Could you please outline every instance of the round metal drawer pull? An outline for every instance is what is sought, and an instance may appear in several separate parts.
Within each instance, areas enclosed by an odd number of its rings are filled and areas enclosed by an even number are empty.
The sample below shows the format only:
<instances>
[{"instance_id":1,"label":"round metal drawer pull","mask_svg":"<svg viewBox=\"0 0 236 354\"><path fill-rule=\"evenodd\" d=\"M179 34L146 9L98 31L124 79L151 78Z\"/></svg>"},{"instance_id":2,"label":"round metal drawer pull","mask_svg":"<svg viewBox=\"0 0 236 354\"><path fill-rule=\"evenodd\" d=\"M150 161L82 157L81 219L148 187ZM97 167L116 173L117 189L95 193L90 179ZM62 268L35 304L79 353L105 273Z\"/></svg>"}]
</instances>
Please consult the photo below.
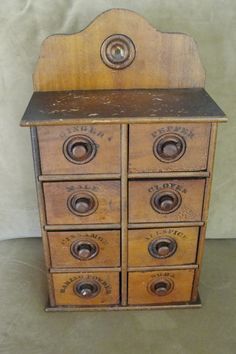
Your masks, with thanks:
<instances>
[{"instance_id":1,"label":"round metal drawer pull","mask_svg":"<svg viewBox=\"0 0 236 354\"><path fill-rule=\"evenodd\" d=\"M85 164L92 160L95 156L97 151L97 147L96 144L90 137L82 135L75 135L77 136L73 136L66 140L63 147L63 151L66 158L71 162L78 164Z\"/></svg>"},{"instance_id":2,"label":"round metal drawer pull","mask_svg":"<svg viewBox=\"0 0 236 354\"><path fill-rule=\"evenodd\" d=\"M153 281L150 285L149 289L151 293L156 295L159 296L164 296L168 294L173 291L174 285L174 284L172 280L168 278L166 278L162 277L164 278L159 278Z\"/></svg>"},{"instance_id":3,"label":"round metal drawer pull","mask_svg":"<svg viewBox=\"0 0 236 354\"><path fill-rule=\"evenodd\" d=\"M98 202L96 196L90 192L79 192L71 195L68 199L68 207L70 211L76 215L81 216L87 216L95 212L98 206Z\"/></svg>"},{"instance_id":4,"label":"round metal drawer pull","mask_svg":"<svg viewBox=\"0 0 236 354\"><path fill-rule=\"evenodd\" d=\"M74 286L74 290L75 294L83 298L92 298L98 295L101 289L100 285L97 281L89 280L84 280L77 282Z\"/></svg>"},{"instance_id":5,"label":"round metal drawer pull","mask_svg":"<svg viewBox=\"0 0 236 354\"><path fill-rule=\"evenodd\" d=\"M177 247L177 243L176 242L173 238L167 237L162 237L164 238L159 238L154 240L149 244L148 249L149 252L152 257L160 259L164 259L169 257L173 255L176 251Z\"/></svg>"},{"instance_id":6,"label":"round metal drawer pull","mask_svg":"<svg viewBox=\"0 0 236 354\"><path fill-rule=\"evenodd\" d=\"M163 162L173 162L178 160L182 157L185 152L186 148L186 143L184 139L180 136L176 134L165 134L156 139L153 146L153 152L156 158Z\"/></svg>"},{"instance_id":7,"label":"round metal drawer pull","mask_svg":"<svg viewBox=\"0 0 236 354\"><path fill-rule=\"evenodd\" d=\"M178 209L181 204L182 201L181 196L178 192L171 190L162 190L154 193L151 198L151 205L154 210L160 213L166 214L171 213Z\"/></svg>"},{"instance_id":8,"label":"round metal drawer pull","mask_svg":"<svg viewBox=\"0 0 236 354\"><path fill-rule=\"evenodd\" d=\"M87 240L75 240L71 245L71 254L76 258L83 261L89 260L95 257L98 253L99 249L98 245L94 242L91 242Z\"/></svg>"},{"instance_id":9,"label":"round metal drawer pull","mask_svg":"<svg viewBox=\"0 0 236 354\"><path fill-rule=\"evenodd\" d=\"M116 34L106 38L101 47L101 57L104 63L109 67L113 69L123 69L130 65L133 61L135 57L135 48L134 44L130 38L124 35L120 34Z\"/></svg>"}]
</instances>

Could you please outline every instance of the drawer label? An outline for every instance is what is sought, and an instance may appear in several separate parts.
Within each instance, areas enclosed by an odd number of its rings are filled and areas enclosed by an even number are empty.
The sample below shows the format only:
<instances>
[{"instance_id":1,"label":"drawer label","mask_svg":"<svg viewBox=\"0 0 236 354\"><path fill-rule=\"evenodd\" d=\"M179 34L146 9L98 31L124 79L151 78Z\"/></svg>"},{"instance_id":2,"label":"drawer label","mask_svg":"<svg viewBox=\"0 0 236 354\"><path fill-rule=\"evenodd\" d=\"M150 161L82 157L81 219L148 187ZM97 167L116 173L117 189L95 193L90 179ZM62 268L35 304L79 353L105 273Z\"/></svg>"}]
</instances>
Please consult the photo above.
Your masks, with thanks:
<instances>
[{"instance_id":1,"label":"drawer label","mask_svg":"<svg viewBox=\"0 0 236 354\"><path fill-rule=\"evenodd\" d=\"M167 183L160 184L152 186L147 190L151 193L164 189L173 189L179 192L186 193L188 193L187 192L186 188L178 184L169 182Z\"/></svg>"},{"instance_id":2,"label":"drawer label","mask_svg":"<svg viewBox=\"0 0 236 354\"><path fill-rule=\"evenodd\" d=\"M110 283L98 276L94 275L84 275L81 273L80 275L71 277L63 283L60 289L60 293L65 293L67 289L70 285L76 281L83 280L94 280L98 282L104 289L107 295L111 294L112 292L112 287Z\"/></svg>"},{"instance_id":3,"label":"drawer label","mask_svg":"<svg viewBox=\"0 0 236 354\"><path fill-rule=\"evenodd\" d=\"M151 134L153 138L156 138L161 135L168 133L177 133L185 137L192 139L194 138L194 134L193 131L185 127L181 126L165 126L167 127L162 127L152 132Z\"/></svg>"},{"instance_id":4,"label":"drawer label","mask_svg":"<svg viewBox=\"0 0 236 354\"><path fill-rule=\"evenodd\" d=\"M88 190L96 192L99 190L99 186L95 185L88 184L90 185L85 184L82 184L78 185L71 185L66 187L66 189L68 192L72 192L80 190Z\"/></svg>"},{"instance_id":5,"label":"drawer label","mask_svg":"<svg viewBox=\"0 0 236 354\"><path fill-rule=\"evenodd\" d=\"M68 236L67 236L61 240L61 244L63 245L67 245L72 243L71 242L78 239L79 240L80 238L84 240L85 239L93 239L100 243L104 245L108 245L109 243L107 239L105 239L100 235L93 233L88 233L84 234L72 234Z\"/></svg>"},{"instance_id":6,"label":"drawer label","mask_svg":"<svg viewBox=\"0 0 236 354\"><path fill-rule=\"evenodd\" d=\"M108 135L103 131L96 129L98 128L92 125L80 125L78 126L74 126L66 127L59 135L60 138L64 139L76 133L84 134L88 134L88 135L105 139L108 141L112 141L112 136Z\"/></svg>"},{"instance_id":7,"label":"drawer label","mask_svg":"<svg viewBox=\"0 0 236 354\"><path fill-rule=\"evenodd\" d=\"M164 236L173 236L178 237L184 239L186 238L186 235L182 232L181 232L176 229L168 229L168 228L166 229L157 230L156 229L155 234L146 235L145 238L145 239L149 241L150 240L157 238L155 237Z\"/></svg>"},{"instance_id":8,"label":"drawer label","mask_svg":"<svg viewBox=\"0 0 236 354\"><path fill-rule=\"evenodd\" d=\"M175 278L175 274L170 272L159 272L154 274L153 275L152 273L151 278L164 277Z\"/></svg>"}]
</instances>

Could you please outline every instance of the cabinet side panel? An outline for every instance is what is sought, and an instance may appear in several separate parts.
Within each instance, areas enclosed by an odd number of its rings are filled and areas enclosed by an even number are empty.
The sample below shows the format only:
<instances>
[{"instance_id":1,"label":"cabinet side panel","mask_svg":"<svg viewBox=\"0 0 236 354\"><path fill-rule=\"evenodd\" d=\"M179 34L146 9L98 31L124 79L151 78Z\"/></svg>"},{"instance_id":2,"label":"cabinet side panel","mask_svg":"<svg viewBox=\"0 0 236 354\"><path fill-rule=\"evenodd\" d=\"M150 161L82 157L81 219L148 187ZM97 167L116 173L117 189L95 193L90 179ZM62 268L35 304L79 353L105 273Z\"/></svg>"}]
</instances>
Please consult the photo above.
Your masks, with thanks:
<instances>
[{"instance_id":1,"label":"cabinet side panel","mask_svg":"<svg viewBox=\"0 0 236 354\"><path fill-rule=\"evenodd\" d=\"M46 219L45 208L44 197L43 193L42 182L40 182L38 178L41 173L40 159L37 133L37 129L33 126L30 130L31 134L32 150L34 166L36 188L38 204L40 221L42 240L45 260L47 271L48 286L49 290L49 295L50 305L53 306L55 305L54 291L53 288L51 276L48 271L50 267L51 263L49 248L48 242L47 235L44 229L44 225L46 224Z\"/></svg>"},{"instance_id":2,"label":"cabinet side panel","mask_svg":"<svg viewBox=\"0 0 236 354\"><path fill-rule=\"evenodd\" d=\"M128 234L127 230L128 220L128 165L128 125L124 124L122 126L121 154L122 158L121 163L121 172L122 170L121 179L121 224L122 222L121 229L121 239L122 237L121 246L122 265L121 280L121 301L123 306L127 305L127 275L128 253Z\"/></svg>"},{"instance_id":3,"label":"cabinet side panel","mask_svg":"<svg viewBox=\"0 0 236 354\"><path fill-rule=\"evenodd\" d=\"M210 172L210 176L206 180L204 199L203 207L202 220L206 223L200 228L200 232L198 248L197 262L196 262L199 266L198 270L195 272L195 276L193 286L192 297L192 301L196 301L198 296L198 291L199 279L202 267L202 260L204 252L206 229L208 216L210 197L211 192L212 180L214 162L216 146L217 131L218 125L217 123L213 123L212 125L210 142L208 158L208 171Z\"/></svg>"}]
</instances>

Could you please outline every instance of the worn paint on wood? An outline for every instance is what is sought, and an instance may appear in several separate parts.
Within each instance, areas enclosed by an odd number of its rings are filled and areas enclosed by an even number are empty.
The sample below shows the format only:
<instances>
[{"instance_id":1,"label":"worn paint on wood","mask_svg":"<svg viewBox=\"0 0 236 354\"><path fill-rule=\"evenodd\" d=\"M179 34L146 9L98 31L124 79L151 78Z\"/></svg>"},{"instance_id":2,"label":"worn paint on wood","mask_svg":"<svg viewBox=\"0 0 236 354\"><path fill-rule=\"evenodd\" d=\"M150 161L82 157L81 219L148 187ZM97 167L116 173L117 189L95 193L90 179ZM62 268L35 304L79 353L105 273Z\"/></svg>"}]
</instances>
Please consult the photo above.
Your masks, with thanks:
<instances>
[{"instance_id":1,"label":"worn paint on wood","mask_svg":"<svg viewBox=\"0 0 236 354\"><path fill-rule=\"evenodd\" d=\"M32 97L21 122L21 126L40 125L65 125L111 123L146 123L172 121L197 121L199 122L225 120L225 115L222 111L204 89L169 89L167 90L150 89L146 90L114 90L51 92L35 92Z\"/></svg>"}]
</instances>

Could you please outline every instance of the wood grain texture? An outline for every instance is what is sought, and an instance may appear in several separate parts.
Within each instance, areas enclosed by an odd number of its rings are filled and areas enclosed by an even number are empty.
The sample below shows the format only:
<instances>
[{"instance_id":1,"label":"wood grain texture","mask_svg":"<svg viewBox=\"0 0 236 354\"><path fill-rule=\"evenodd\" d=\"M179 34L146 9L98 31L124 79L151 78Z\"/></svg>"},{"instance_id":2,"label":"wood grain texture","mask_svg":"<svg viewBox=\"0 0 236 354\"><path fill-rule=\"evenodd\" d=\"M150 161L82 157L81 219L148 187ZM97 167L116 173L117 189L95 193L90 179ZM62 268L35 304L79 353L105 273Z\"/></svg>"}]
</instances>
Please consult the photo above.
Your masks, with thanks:
<instances>
[{"instance_id":1,"label":"wood grain texture","mask_svg":"<svg viewBox=\"0 0 236 354\"><path fill-rule=\"evenodd\" d=\"M50 175L80 174L119 173L120 171L120 125L115 126L99 125L94 126L90 125L75 125L77 126L61 127L37 127L38 133L42 173ZM81 136L88 137L95 144L97 153L88 163L78 164L74 163L67 159L64 153L64 145L71 137L79 137Z\"/></svg>"},{"instance_id":2,"label":"wood grain texture","mask_svg":"<svg viewBox=\"0 0 236 354\"><path fill-rule=\"evenodd\" d=\"M129 181L129 223L169 222L201 221L203 196L204 196L205 180L203 179L171 179L167 180L151 180ZM152 208L150 201L156 191L178 191L181 197L182 201L178 209L173 212L166 214L159 213Z\"/></svg>"},{"instance_id":3,"label":"wood grain texture","mask_svg":"<svg viewBox=\"0 0 236 354\"><path fill-rule=\"evenodd\" d=\"M114 305L119 303L119 273L111 272L101 272L91 273L57 273L52 274L56 303L56 305L79 305L83 306L100 305L100 306L107 305ZM75 294L74 290L74 286L76 282L83 281L95 281L99 283L101 289L97 296L90 298L84 298L79 296Z\"/></svg>"},{"instance_id":4,"label":"wood grain texture","mask_svg":"<svg viewBox=\"0 0 236 354\"><path fill-rule=\"evenodd\" d=\"M191 122L226 121L225 114L217 105L204 89L188 88L190 89L160 89L118 90L76 91L46 92L34 92L29 104L25 112L21 122L21 126L42 125L60 125L93 124L115 124L136 123Z\"/></svg>"},{"instance_id":5,"label":"wood grain texture","mask_svg":"<svg viewBox=\"0 0 236 354\"><path fill-rule=\"evenodd\" d=\"M48 236L51 258L51 266L56 268L77 267L116 267L120 266L120 231L88 231L72 232L67 231L65 232L48 232ZM76 258L71 251L71 247L77 242L83 242L94 244L98 247L98 252L95 257L87 260Z\"/></svg>"},{"instance_id":6,"label":"wood grain texture","mask_svg":"<svg viewBox=\"0 0 236 354\"><path fill-rule=\"evenodd\" d=\"M128 263L129 267L159 266L172 265L194 264L196 260L199 228L170 228L153 229L131 230L128 231ZM157 239L160 242L166 239L176 241L176 251L171 255L166 258L154 258L149 251L150 244Z\"/></svg>"},{"instance_id":7,"label":"wood grain texture","mask_svg":"<svg viewBox=\"0 0 236 354\"><path fill-rule=\"evenodd\" d=\"M196 43L189 35L178 33L163 33L156 30L141 16L132 11L121 9L113 9L103 13L81 32L69 35L54 35L49 37L43 42L40 52L40 56L33 77L35 91L50 91L88 89L153 88L173 88L204 87L205 73L198 54ZM117 70L107 67L103 62L100 55L101 46L105 39L113 34L122 34L129 37L135 45L136 56L132 64L123 70Z\"/></svg>"},{"instance_id":8,"label":"wood grain texture","mask_svg":"<svg viewBox=\"0 0 236 354\"><path fill-rule=\"evenodd\" d=\"M163 271L141 272L131 272L128 277L129 281L128 300L128 305L153 304L187 302L191 300L192 282L193 284L194 271L192 268L187 270L179 270ZM151 282L159 279L170 279L173 283L173 290L169 294L160 296L155 294L152 294L148 288Z\"/></svg>"},{"instance_id":9,"label":"wood grain texture","mask_svg":"<svg viewBox=\"0 0 236 354\"><path fill-rule=\"evenodd\" d=\"M152 223L148 223L148 227L149 229L153 228L153 229L157 228L166 227L190 227L203 226L204 224L204 222L203 221L193 222L180 221L176 222L170 222L166 221L161 223L157 222ZM145 223L129 223L128 226L129 229L145 229L147 226L147 224Z\"/></svg>"},{"instance_id":10,"label":"wood grain texture","mask_svg":"<svg viewBox=\"0 0 236 354\"><path fill-rule=\"evenodd\" d=\"M184 124L176 123L175 125L167 124L161 124L137 125L131 124L129 132L129 173L144 173L176 171L199 171L206 170L207 166L208 151L211 125L209 124ZM161 140L162 139L166 138L167 142L170 136L180 137L184 141L186 145L184 153L177 161L169 162L162 161L155 156L154 151L155 142L159 140L159 145Z\"/></svg>"},{"instance_id":11,"label":"wood grain texture","mask_svg":"<svg viewBox=\"0 0 236 354\"><path fill-rule=\"evenodd\" d=\"M209 171L184 171L178 172L172 171L174 172L151 172L133 173L129 173L128 176L129 179L138 179L142 178L149 179L163 179L171 178L174 176L176 178L188 178L209 177L210 173ZM40 180L44 180L44 178L40 177ZM46 180L47 176L45 179Z\"/></svg>"},{"instance_id":12,"label":"wood grain texture","mask_svg":"<svg viewBox=\"0 0 236 354\"><path fill-rule=\"evenodd\" d=\"M80 224L82 225L77 224L57 225L45 225L44 227L46 231L76 231L81 230L79 231L85 230L83 231L94 230L118 230L121 228L120 224L114 224L110 223L112 224Z\"/></svg>"},{"instance_id":13,"label":"wood grain texture","mask_svg":"<svg viewBox=\"0 0 236 354\"><path fill-rule=\"evenodd\" d=\"M56 224L60 225L67 224L84 224L82 225L90 224L113 223L120 223L120 181L98 181L100 182L91 181L79 182L74 181L72 182L47 182L43 183L47 220L47 224ZM84 216L79 216L72 213L68 207L68 198L74 194L74 193L81 193L92 192L95 197L97 198L98 204L96 211L90 215Z\"/></svg>"},{"instance_id":14,"label":"wood grain texture","mask_svg":"<svg viewBox=\"0 0 236 354\"><path fill-rule=\"evenodd\" d=\"M93 173L95 174L85 174L79 175L75 174L71 175L45 175L41 175L38 177L39 181L77 181L96 180L94 181L101 180L119 180L121 176L120 174L103 174L99 174ZM203 177L208 177L207 173L200 173L201 174L200 176ZM199 172L197 175L193 175L193 177L195 176L199 178Z\"/></svg>"},{"instance_id":15,"label":"wood grain texture","mask_svg":"<svg viewBox=\"0 0 236 354\"><path fill-rule=\"evenodd\" d=\"M198 269L198 265L196 264L190 264L184 265L186 264L183 264L179 265L172 265L154 266L150 266L144 267L146 266L138 267L128 267L128 271L131 272L138 272L155 271L160 271L165 270L163 271L170 270L179 270L194 269ZM114 269L116 268L111 268Z\"/></svg>"},{"instance_id":16,"label":"wood grain texture","mask_svg":"<svg viewBox=\"0 0 236 354\"><path fill-rule=\"evenodd\" d=\"M84 273L91 272L89 273L98 272L119 272L121 271L121 267L99 267L95 266L97 267L79 268L74 268L76 267L70 268L72 267L64 268L50 268L50 273ZM195 269L198 267L196 266L194 269ZM190 267L189 265L188 267Z\"/></svg>"}]
</instances>

